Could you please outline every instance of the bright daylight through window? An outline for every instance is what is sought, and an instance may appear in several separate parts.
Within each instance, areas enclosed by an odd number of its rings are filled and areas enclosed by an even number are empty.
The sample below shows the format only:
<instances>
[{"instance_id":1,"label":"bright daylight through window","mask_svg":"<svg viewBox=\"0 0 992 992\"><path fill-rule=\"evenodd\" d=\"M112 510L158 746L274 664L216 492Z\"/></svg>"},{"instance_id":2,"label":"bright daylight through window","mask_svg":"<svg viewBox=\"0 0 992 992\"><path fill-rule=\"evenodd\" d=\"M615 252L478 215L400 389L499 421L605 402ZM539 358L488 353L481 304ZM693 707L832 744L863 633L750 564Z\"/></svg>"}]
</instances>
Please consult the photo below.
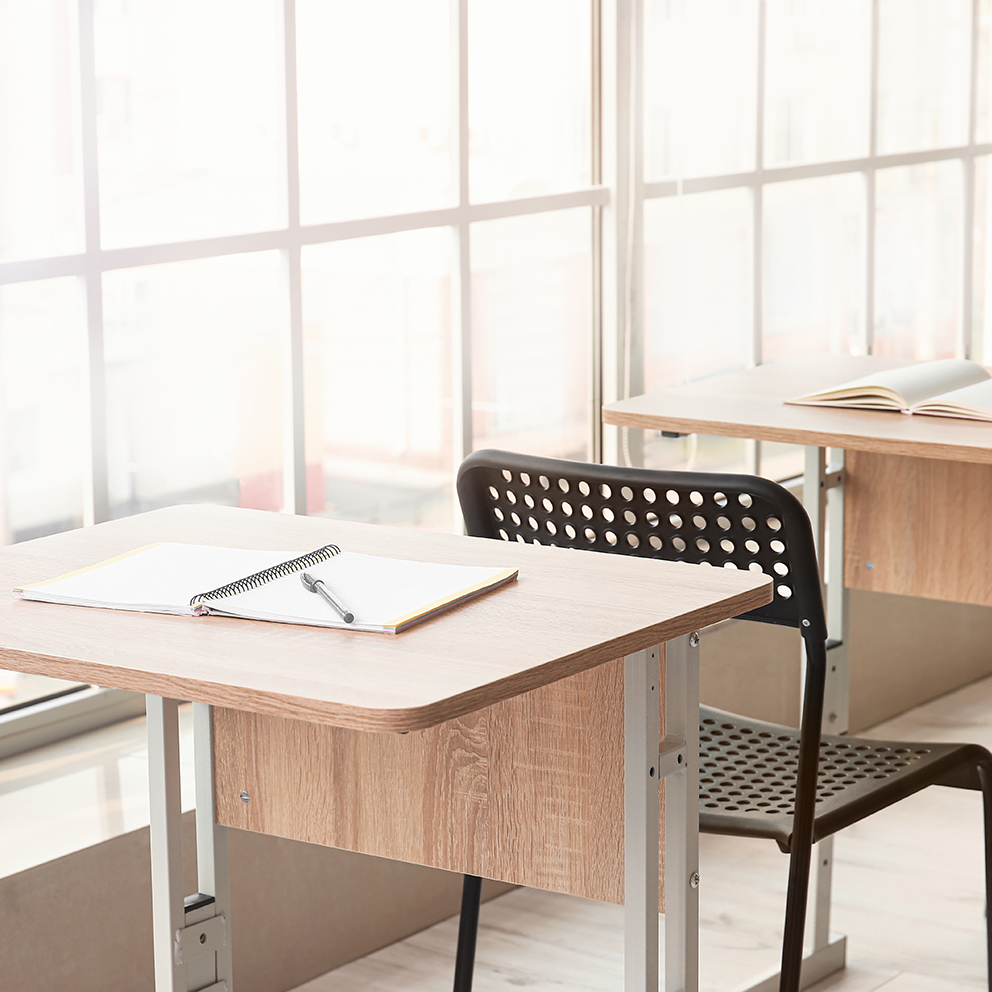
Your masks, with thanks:
<instances>
[{"instance_id":1,"label":"bright daylight through window","mask_svg":"<svg viewBox=\"0 0 992 992\"><path fill-rule=\"evenodd\" d=\"M989 280L992 0L335 0L177 0L165 5L116 0L0 0L0 540L15 542L172 503L211 502L444 530L456 528L452 475L466 453L487 446L582 459L625 458L652 466L755 470L782 480L802 469L796 450L724 439L601 434L598 410L603 401L796 354L824 351L984 359ZM0 674L0 708L65 690L65 684Z\"/></svg>"}]
</instances>

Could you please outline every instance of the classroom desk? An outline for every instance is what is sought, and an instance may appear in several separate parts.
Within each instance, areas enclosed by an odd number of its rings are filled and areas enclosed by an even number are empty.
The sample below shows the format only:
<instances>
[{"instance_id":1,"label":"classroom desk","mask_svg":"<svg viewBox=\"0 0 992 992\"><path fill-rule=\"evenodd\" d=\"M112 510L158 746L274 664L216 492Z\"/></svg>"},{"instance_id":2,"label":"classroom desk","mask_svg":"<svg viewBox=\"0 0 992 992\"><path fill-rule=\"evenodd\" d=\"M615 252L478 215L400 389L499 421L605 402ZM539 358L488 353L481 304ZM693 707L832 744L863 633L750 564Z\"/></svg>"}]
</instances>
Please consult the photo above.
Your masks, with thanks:
<instances>
[{"instance_id":1,"label":"classroom desk","mask_svg":"<svg viewBox=\"0 0 992 992\"><path fill-rule=\"evenodd\" d=\"M992 538L992 515L986 510L992 485L992 423L895 413L784 405L784 399L837 385L875 370L913 364L907 360L866 356L816 355L774 363L611 404L603 409L603 423L640 428L737 437L806 445L809 449L844 448L844 585L848 587L992 606L992 569L988 569L986 550Z\"/></svg>"},{"instance_id":2,"label":"classroom desk","mask_svg":"<svg viewBox=\"0 0 992 992\"><path fill-rule=\"evenodd\" d=\"M194 618L65 607L0 597L0 663L3 667L144 692L148 701L153 926L156 992L232 992L225 826L229 825L625 903L625 992L658 989L659 779L666 778L664 859L667 863L666 989L697 988L697 784L698 628L759 606L772 598L768 577L740 572L231 508L172 507L0 549L0 583L7 587L42 580L157 540L285 550L289 556L333 541L352 551L430 560L520 567L519 581L396 636L208 617ZM197 818L199 893L185 899L182 892L177 709L177 699L194 701L197 808L215 813Z\"/></svg>"},{"instance_id":3,"label":"classroom desk","mask_svg":"<svg viewBox=\"0 0 992 992\"><path fill-rule=\"evenodd\" d=\"M992 517L987 508L992 487L992 423L887 412L785 405L785 399L829 388L879 370L913 364L908 360L873 356L813 355L773 363L627 399L603 407L602 422L615 426L723 436L806 445L803 500L813 524L821 567L826 563L826 605L830 639L824 730L831 733L846 732L848 707L848 588L877 591L992 606L992 570L988 566L987 548L992 545ZM812 913L814 970L822 976L844 966L844 938L829 933L832 848L829 840L820 845ZM826 448L833 449L835 463L827 465ZM774 987L772 977L757 988Z\"/></svg>"}]
</instances>

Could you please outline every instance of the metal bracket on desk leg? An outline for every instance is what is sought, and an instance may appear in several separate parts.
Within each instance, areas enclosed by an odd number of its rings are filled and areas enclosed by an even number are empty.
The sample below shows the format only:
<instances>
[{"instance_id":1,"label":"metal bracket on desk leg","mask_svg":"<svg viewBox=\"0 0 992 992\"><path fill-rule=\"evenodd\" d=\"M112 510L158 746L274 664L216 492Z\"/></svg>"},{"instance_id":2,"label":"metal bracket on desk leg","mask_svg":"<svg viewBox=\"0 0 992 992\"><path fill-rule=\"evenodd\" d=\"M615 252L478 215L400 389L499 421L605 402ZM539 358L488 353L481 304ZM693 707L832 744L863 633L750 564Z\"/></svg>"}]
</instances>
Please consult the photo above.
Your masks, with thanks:
<instances>
[{"instance_id":1,"label":"metal bracket on desk leg","mask_svg":"<svg viewBox=\"0 0 992 992\"><path fill-rule=\"evenodd\" d=\"M624 697L625 701L624 750L624 992L659 992L659 939L659 729L660 649L656 647L626 657L624 667Z\"/></svg>"},{"instance_id":2,"label":"metal bracket on desk leg","mask_svg":"<svg viewBox=\"0 0 992 992\"><path fill-rule=\"evenodd\" d=\"M699 769L699 667L699 633L693 633L665 644L665 721L666 739L684 738L684 769L665 779L665 992L695 992L698 988L698 953L699 821L698 789Z\"/></svg>"}]
</instances>

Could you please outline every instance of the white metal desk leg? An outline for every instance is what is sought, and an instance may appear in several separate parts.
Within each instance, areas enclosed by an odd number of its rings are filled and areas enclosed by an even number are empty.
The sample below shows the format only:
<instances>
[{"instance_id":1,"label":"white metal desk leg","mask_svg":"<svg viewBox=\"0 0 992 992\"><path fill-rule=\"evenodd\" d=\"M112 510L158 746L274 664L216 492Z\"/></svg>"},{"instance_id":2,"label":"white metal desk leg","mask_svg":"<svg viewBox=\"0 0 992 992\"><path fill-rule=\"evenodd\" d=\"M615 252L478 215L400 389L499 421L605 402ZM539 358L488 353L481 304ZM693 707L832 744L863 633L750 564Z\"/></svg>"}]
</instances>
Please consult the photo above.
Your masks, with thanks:
<instances>
[{"instance_id":1,"label":"white metal desk leg","mask_svg":"<svg viewBox=\"0 0 992 992\"><path fill-rule=\"evenodd\" d=\"M185 926L184 914L179 749L178 702L149 694L146 698L149 774L150 839L155 992L186 992L185 969L176 966L174 958L175 934Z\"/></svg>"},{"instance_id":2,"label":"white metal desk leg","mask_svg":"<svg viewBox=\"0 0 992 992\"><path fill-rule=\"evenodd\" d=\"M825 602L828 630L826 679L822 731L829 734L840 734L848 731L848 596L844 584L844 451L835 451L836 463L827 466L825 448L806 447L803 502L812 523L821 577L825 582ZM846 937L830 933L833 859L833 836L816 845L813 853L811 897L808 914L808 930L811 946L803 965L803 987L846 967Z\"/></svg>"},{"instance_id":3,"label":"white metal desk leg","mask_svg":"<svg viewBox=\"0 0 992 992\"><path fill-rule=\"evenodd\" d=\"M666 741L684 740L682 770L665 777L665 992L697 992L698 982L699 802L698 797L699 755L699 634L694 633L668 643L665 647Z\"/></svg>"},{"instance_id":4,"label":"white metal desk leg","mask_svg":"<svg viewBox=\"0 0 992 992\"><path fill-rule=\"evenodd\" d=\"M212 927L211 934L210 951L191 960L188 966L187 989L194 990L204 988L227 992L233 992L231 943L229 930L230 906L227 829L216 824L214 778L212 706L204 703L193 703L196 806L196 837L198 880L198 893L186 899L186 926L191 931L195 926ZM199 936L189 944L196 950Z\"/></svg>"},{"instance_id":5,"label":"white metal desk leg","mask_svg":"<svg viewBox=\"0 0 992 992\"><path fill-rule=\"evenodd\" d=\"M658 938L659 934L659 766L659 648L653 648L626 657L624 670L625 704L625 758L624 849L625 897L624 992L659 992Z\"/></svg>"}]
</instances>

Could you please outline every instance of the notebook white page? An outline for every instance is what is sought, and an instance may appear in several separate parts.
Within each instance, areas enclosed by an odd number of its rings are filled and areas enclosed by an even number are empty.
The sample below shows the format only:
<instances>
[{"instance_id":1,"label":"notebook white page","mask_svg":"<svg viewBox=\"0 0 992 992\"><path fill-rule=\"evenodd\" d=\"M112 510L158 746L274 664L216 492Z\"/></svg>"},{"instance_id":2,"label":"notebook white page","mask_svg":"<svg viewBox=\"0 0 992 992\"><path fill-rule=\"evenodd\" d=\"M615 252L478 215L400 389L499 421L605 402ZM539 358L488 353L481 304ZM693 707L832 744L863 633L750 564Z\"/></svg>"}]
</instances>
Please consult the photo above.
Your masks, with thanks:
<instances>
[{"instance_id":1,"label":"notebook white page","mask_svg":"<svg viewBox=\"0 0 992 992\"><path fill-rule=\"evenodd\" d=\"M68 575L14 589L22 598L71 605L94 606L135 611L193 614L189 601L194 596L274 565L294 556L285 552L250 550L170 543L161 543L147 546Z\"/></svg>"},{"instance_id":2,"label":"notebook white page","mask_svg":"<svg viewBox=\"0 0 992 992\"><path fill-rule=\"evenodd\" d=\"M436 609L486 590L493 581L511 577L512 570L479 566L450 565L371 556L343 551L339 555L306 569L307 573L324 582L330 594L355 615L354 623L346 624L320 596L308 591L301 581L302 572L284 576L249 591L203 604L212 612L241 617L369 631L390 631Z\"/></svg>"}]
</instances>

